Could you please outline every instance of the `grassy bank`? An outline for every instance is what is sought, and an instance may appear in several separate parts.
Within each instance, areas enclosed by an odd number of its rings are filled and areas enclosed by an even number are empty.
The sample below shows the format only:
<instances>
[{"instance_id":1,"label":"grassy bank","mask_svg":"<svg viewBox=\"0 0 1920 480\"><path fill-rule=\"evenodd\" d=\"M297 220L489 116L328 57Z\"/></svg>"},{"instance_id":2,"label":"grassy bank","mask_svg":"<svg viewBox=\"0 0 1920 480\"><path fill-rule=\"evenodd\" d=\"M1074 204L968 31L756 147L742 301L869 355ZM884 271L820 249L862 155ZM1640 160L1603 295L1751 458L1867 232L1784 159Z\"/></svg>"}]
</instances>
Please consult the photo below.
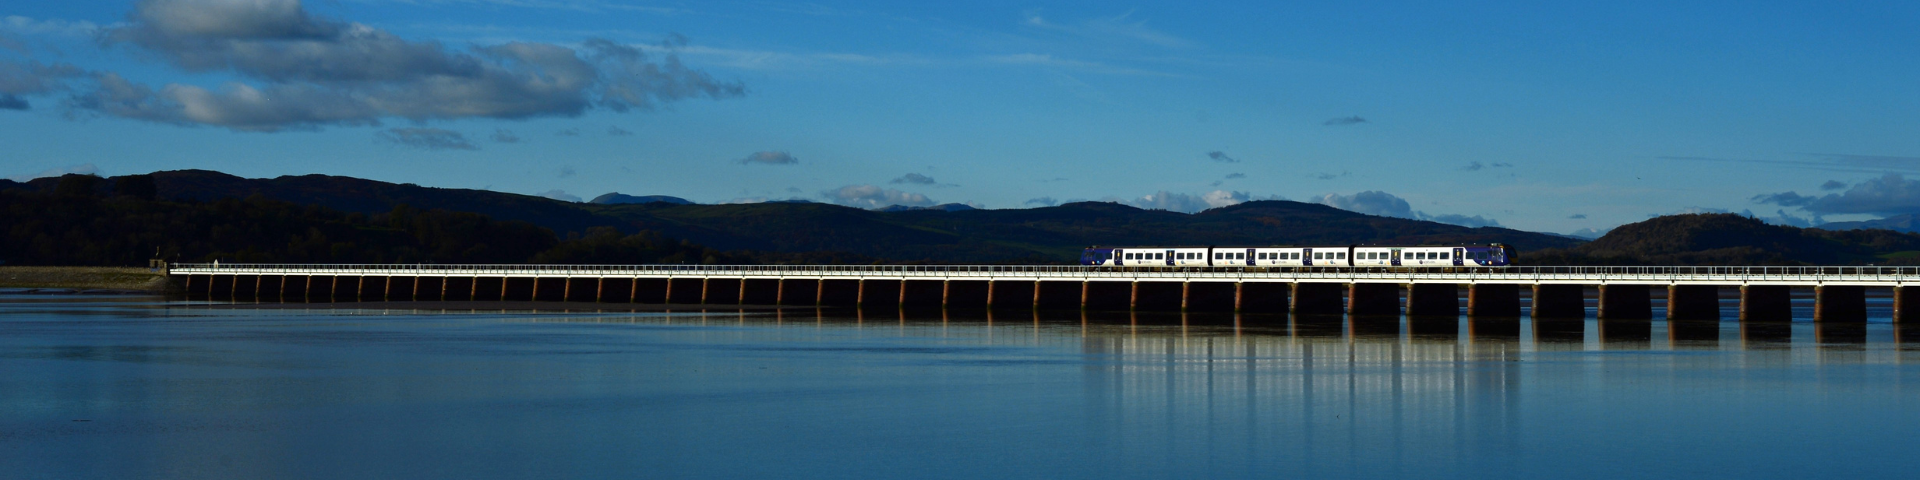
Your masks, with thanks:
<instances>
[{"instance_id":1,"label":"grassy bank","mask_svg":"<svg viewBox=\"0 0 1920 480\"><path fill-rule=\"evenodd\" d=\"M0 267L0 288L44 288L101 289L163 291L166 285L166 278L158 272L143 268L121 267Z\"/></svg>"}]
</instances>

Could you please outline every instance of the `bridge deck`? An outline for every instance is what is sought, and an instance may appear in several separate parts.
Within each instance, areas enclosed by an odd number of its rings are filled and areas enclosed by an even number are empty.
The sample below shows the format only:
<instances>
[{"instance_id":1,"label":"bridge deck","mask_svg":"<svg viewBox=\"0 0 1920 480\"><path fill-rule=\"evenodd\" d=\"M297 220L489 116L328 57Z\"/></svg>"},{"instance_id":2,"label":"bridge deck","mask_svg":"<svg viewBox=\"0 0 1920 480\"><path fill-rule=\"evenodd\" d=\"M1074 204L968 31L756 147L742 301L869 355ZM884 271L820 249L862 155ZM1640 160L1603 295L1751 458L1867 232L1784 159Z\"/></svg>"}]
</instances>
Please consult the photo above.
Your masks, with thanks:
<instances>
[{"instance_id":1,"label":"bridge deck","mask_svg":"<svg viewBox=\"0 0 1920 480\"><path fill-rule=\"evenodd\" d=\"M176 275L295 275L328 276L636 278L948 280L1061 281L1129 282L1134 281L1447 284L1702 285L1856 286L1903 286L1920 283L1920 267L1868 267L1846 266L1792 267L1700 267L1672 266L1598 267L1594 266L1479 268L1278 268L1210 267L1163 269L1128 267L945 265L879 266L744 266L722 265L584 265L278 264L174 264L169 273Z\"/></svg>"}]
</instances>

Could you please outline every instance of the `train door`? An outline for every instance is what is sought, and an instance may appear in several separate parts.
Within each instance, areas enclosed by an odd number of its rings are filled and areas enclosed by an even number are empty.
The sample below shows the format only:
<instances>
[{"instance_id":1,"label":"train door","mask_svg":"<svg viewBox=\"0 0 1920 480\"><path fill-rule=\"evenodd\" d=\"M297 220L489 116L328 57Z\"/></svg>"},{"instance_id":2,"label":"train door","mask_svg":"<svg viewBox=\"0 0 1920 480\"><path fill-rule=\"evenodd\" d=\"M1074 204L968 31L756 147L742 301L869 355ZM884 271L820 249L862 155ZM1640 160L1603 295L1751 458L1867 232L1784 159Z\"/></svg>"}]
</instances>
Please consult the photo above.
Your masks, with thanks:
<instances>
[{"instance_id":1,"label":"train door","mask_svg":"<svg viewBox=\"0 0 1920 480\"><path fill-rule=\"evenodd\" d=\"M1314 266L1313 257L1313 248L1302 248L1302 264L1305 266Z\"/></svg>"},{"instance_id":2,"label":"train door","mask_svg":"<svg viewBox=\"0 0 1920 480\"><path fill-rule=\"evenodd\" d=\"M1170 266L1176 265L1175 256L1175 251L1170 249L1165 251L1165 265Z\"/></svg>"},{"instance_id":3,"label":"train door","mask_svg":"<svg viewBox=\"0 0 1920 480\"><path fill-rule=\"evenodd\" d=\"M1113 250L1113 264L1116 266L1124 266L1128 264L1124 261L1126 253L1124 249L1119 249L1117 248Z\"/></svg>"},{"instance_id":4,"label":"train door","mask_svg":"<svg viewBox=\"0 0 1920 480\"><path fill-rule=\"evenodd\" d=\"M1391 250L1391 266L1402 266L1402 252L1400 248L1395 248Z\"/></svg>"},{"instance_id":5,"label":"train door","mask_svg":"<svg viewBox=\"0 0 1920 480\"><path fill-rule=\"evenodd\" d=\"M1463 257L1464 249L1457 247L1453 249L1452 265L1457 266L1464 266L1464 260Z\"/></svg>"},{"instance_id":6,"label":"train door","mask_svg":"<svg viewBox=\"0 0 1920 480\"><path fill-rule=\"evenodd\" d=\"M1244 265L1252 266L1257 265L1255 258L1256 258L1255 249L1251 248L1245 249L1245 256Z\"/></svg>"}]
</instances>

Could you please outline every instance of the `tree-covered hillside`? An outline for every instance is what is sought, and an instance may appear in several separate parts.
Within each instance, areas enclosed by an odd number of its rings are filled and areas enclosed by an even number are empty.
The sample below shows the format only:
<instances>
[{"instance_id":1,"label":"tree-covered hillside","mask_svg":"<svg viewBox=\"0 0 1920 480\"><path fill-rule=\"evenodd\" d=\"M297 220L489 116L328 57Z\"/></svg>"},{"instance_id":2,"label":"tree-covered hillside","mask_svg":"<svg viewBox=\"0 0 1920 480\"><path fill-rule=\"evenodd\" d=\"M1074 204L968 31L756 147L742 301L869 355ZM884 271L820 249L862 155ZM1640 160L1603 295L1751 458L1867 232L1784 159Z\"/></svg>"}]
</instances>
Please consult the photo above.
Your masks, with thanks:
<instances>
[{"instance_id":1,"label":"tree-covered hillside","mask_svg":"<svg viewBox=\"0 0 1920 480\"><path fill-rule=\"evenodd\" d=\"M1576 265L1883 265L1920 263L1920 235L1883 230L1857 230L1837 231L1780 226L1733 214L1689 214L1658 217L1642 222L1620 226L1599 239L1574 248L1523 253L1523 261L1533 264Z\"/></svg>"}]
</instances>

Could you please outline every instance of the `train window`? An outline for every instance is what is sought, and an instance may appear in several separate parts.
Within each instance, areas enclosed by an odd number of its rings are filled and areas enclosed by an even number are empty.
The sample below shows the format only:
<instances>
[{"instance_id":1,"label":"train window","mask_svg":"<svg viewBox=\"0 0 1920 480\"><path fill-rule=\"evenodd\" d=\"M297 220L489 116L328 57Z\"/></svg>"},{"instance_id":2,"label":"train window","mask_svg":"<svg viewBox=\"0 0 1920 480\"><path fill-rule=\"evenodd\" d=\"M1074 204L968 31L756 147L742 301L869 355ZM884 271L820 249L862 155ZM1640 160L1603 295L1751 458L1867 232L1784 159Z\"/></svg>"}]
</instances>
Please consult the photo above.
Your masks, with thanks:
<instances>
[{"instance_id":1,"label":"train window","mask_svg":"<svg viewBox=\"0 0 1920 480\"><path fill-rule=\"evenodd\" d=\"M1347 253L1345 252L1337 252L1337 259L1342 260L1348 259L1347 258Z\"/></svg>"},{"instance_id":2,"label":"train window","mask_svg":"<svg viewBox=\"0 0 1920 480\"><path fill-rule=\"evenodd\" d=\"M1446 260L1450 259L1450 254L1447 252L1444 252L1440 253L1440 259L1442 260Z\"/></svg>"}]
</instances>

